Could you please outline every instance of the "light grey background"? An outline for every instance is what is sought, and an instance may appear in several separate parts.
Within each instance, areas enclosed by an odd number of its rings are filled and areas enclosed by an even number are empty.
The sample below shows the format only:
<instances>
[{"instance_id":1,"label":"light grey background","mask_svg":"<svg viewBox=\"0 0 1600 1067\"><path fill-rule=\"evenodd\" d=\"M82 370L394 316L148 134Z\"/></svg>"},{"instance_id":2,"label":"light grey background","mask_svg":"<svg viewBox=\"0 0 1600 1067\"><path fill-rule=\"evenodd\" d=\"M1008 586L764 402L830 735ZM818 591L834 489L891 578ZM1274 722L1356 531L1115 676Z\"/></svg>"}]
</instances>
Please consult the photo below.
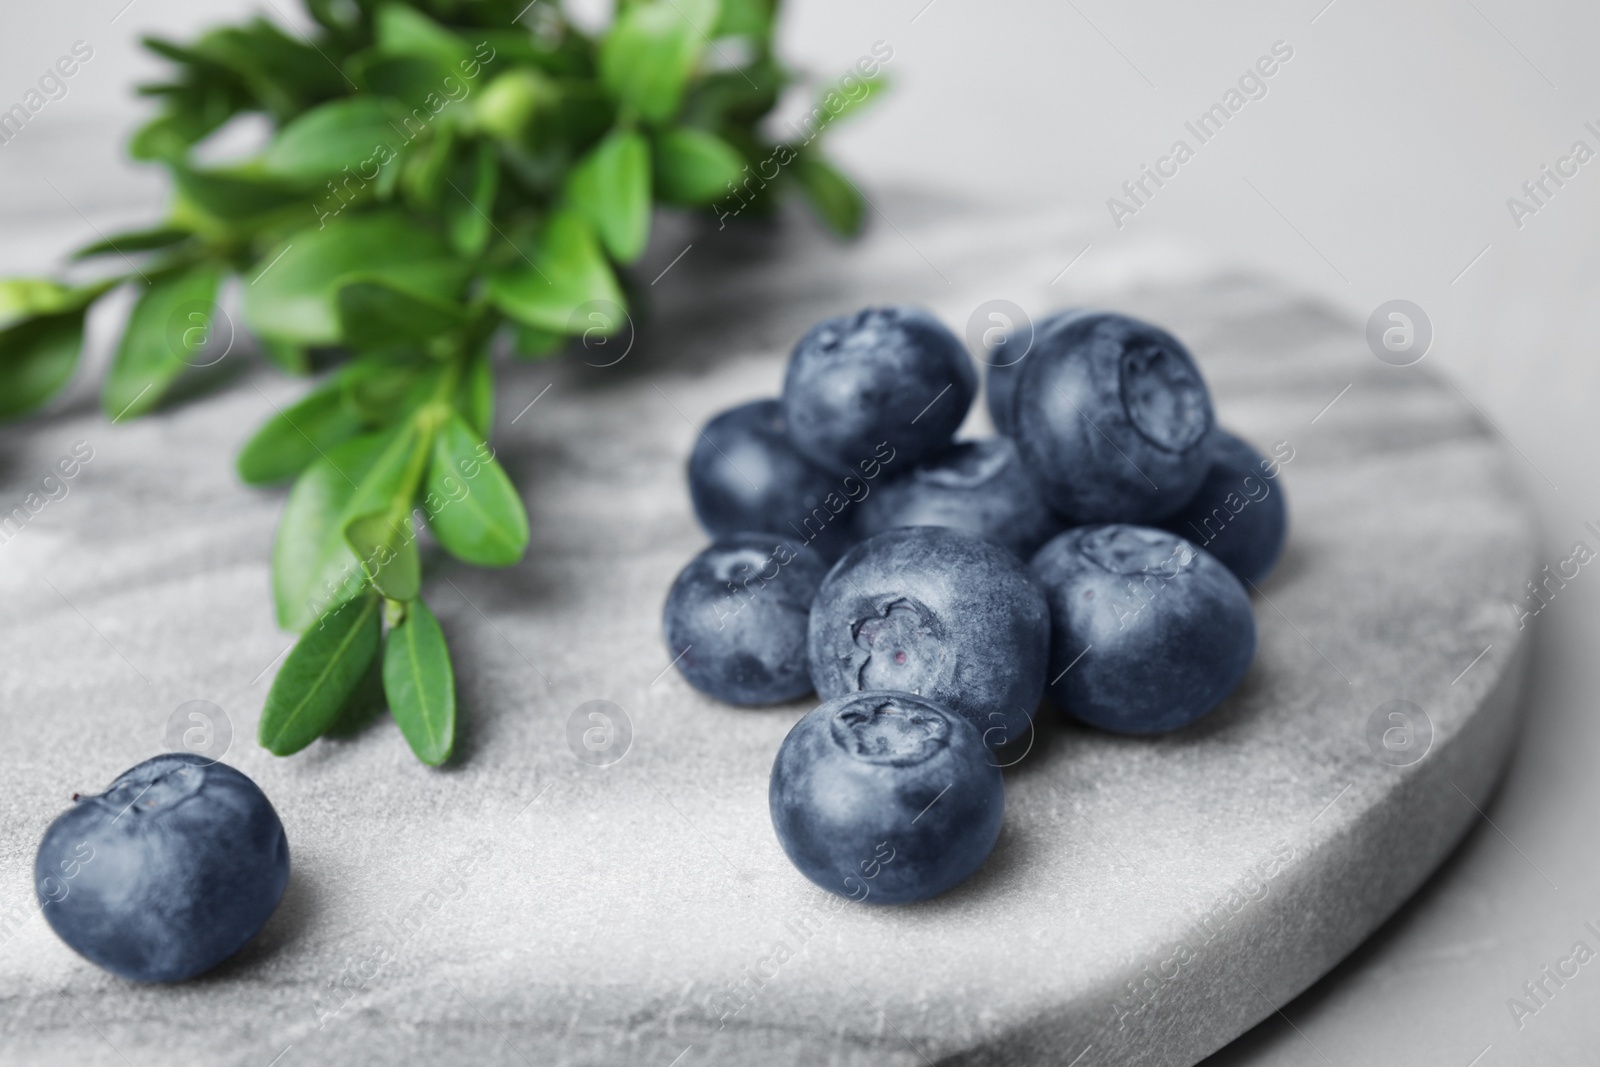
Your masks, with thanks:
<instances>
[{"instance_id":1,"label":"light grey background","mask_svg":"<svg viewBox=\"0 0 1600 1067\"><path fill-rule=\"evenodd\" d=\"M1175 276L1202 262L1240 265L1277 276L1366 316L1378 303L1402 296L1426 308L1437 334L1429 363L1451 376L1524 458L1527 481L1542 502L1552 564L1600 517L1600 477L1595 470L1600 367L1589 338L1596 327L1600 158L1589 163L1518 229L1505 202L1579 138L1600 151L1584 120L1600 121L1600 71L1592 60L1600 9L1577 3L1457 0L1399 5L1353 0L1207 5L1152 3L790 0L783 37L786 56L825 82L881 40L892 46L894 90L875 110L837 131L835 151L868 190L923 188L974 202L1081 210L1093 240L1058 249L1060 304L1073 301L1071 263L1150 263L1150 248L1169 248ZM1588 1064L1600 1057L1600 963L1589 965L1519 1030L1505 1002L1584 937L1584 920L1600 921L1600 866L1593 846L1600 736L1592 694L1600 688L1600 583L1585 571L1543 614L1522 745L1487 821L1412 905L1337 972L1216 1059L1225 1064ZM262 3L99 0L8 9L0 24L0 107L13 102L78 39L96 54L12 145L0 146L0 271L35 271L94 230L53 228L64 199L100 225L149 219L162 194L159 175L120 163L121 133L140 113L127 85L161 69L136 49L140 32L189 33L207 22L253 11L291 13L289 0ZM1278 40L1295 52L1237 117L1119 230L1105 205ZM944 283L930 263L930 293ZM71 154L49 150L71 137ZM83 140L84 123L105 135Z\"/></svg>"}]
</instances>

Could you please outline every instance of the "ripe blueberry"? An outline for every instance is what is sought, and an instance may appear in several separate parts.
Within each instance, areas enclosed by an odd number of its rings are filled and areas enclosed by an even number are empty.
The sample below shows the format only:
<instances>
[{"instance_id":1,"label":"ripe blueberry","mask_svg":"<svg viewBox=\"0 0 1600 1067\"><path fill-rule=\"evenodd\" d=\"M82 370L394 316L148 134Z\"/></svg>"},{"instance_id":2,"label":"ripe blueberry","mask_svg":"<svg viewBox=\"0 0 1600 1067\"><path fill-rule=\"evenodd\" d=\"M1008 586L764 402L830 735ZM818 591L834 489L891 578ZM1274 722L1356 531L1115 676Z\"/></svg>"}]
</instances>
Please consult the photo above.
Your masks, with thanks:
<instances>
[{"instance_id":1,"label":"ripe blueberry","mask_svg":"<svg viewBox=\"0 0 1600 1067\"><path fill-rule=\"evenodd\" d=\"M1208 712L1237 686L1254 657L1256 633L1248 595L1233 574L1213 557L1167 531L1127 525L1108 525L1070 529L1043 546L1031 566L1047 594L1052 622L1050 697L1061 709L1081 721L1116 733L1159 734L1186 726Z\"/></svg>"},{"instance_id":2,"label":"ripe blueberry","mask_svg":"<svg viewBox=\"0 0 1600 1067\"><path fill-rule=\"evenodd\" d=\"M851 692L891 690L916 694L950 708L970 721L991 748L1026 737L1043 690L1049 642L1049 613L1041 590L1018 557L994 543L941 527L924 526L889 529L853 547L828 573L811 609L808 649L811 678L825 700Z\"/></svg>"},{"instance_id":3,"label":"ripe blueberry","mask_svg":"<svg viewBox=\"0 0 1600 1067\"><path fill-rule=\"evenodd\" d=\"M789 440L778 399L762 399L721 412L708 423L697 440L688 462L689 491L699 522L713 538L741 532L765 531L809 541L829 563L838 557L851 542L848 517L825 505L830 495L845 501L847 486L801 457Z\"/></svg>"},{"instance_id":4,"label":"ripe blueberry","mask_svg":"<svg viewBox=\"0 0 1600 1067\"><path fill-rule=\"evenodd\" d=\"M953 434L965 418L977 389L976 372L962 343L931 314L915 307L873 308L818 323L796 346L789 362L781 400L790 438L802 454L829 471L846 472L875 457L886 442L896 463L907 467L949 446Z\"/></svg>"},{"instance_id":5,"label":"ripe blueberry","mask_svg":"<svg viewBox=\"0 0 1600 1067\"><path fill-rule=\"evenodd\" d=\"M824 563L797 542L766 533L739 533L723 538L696 556L680 573L669 591L664 610L664 629L669 652L686 681L715 698L737 704L765 704L800 698L813 690L806 668L807 614L825 572Z\"/></svg>"},{"instance_id":6,"label":"ripe blueberry","mask_svg":"<svg viewBox=\"0 0 1600 1067\"><path fill-rule=\"evenodd\" d=\"M1013 402L1014 433L1025 464L1039 481L1046 499L1069 523L1156 522L1175 512L1196 493L1211 463L1205 441L1214 421L1208 392L1189 350L1166 331L1119 314L1096 312L1056 319L1036 335L1034 349L1023 362Z\"/></svg>"},{"instance_id":7,"label":"ripe blueberry","mask_svg":"<svg viewBox=\"0 0 1600 1067\"><path fill-rule=\"evenodd\" d=\"M807 713L786 736L774 764L769 792L770 815L780 844L798 870L821 888L862 902L897 904L930 898L958 884L982 866L997 839L1004 810L1003 779L977 731L959 715L932 701L901 692L862 692L838 697Z\"/></svg>"},{"instance_id":8,"label":"ripe blueberry","mask_svg":"<svg viewBox=\"0 0 1600 1067\"><path fill-rule=\"evenodd\" d=\"M856 518L856 533L864 538L894 527L923 525L948 527L997 542L1025 560L1063 528L1061 520L1049 509L1032 478L1023 470L1015 443L1003 436L962 443L911 470L889 480L861 501Z\"/></svg>"},{"instance_id":9,"label":"ripe blueberry","mask_svg":"<svg viewBox=\"0 0 1600 1067\"><path fill-rule=\"evenodd\" d=\"M1287 508L1276 466L1241 438L1216 427L1210 445L1213 463L1198 493L1187 505L1160 525L1205 549L1227 566L1244 583L1257 583L1265 579L1277 562L1287 537Z\"/></svg>"},{"instance_id":10,"label":"ripe blueberry","mask_svg":"<svg viewBox=\"0 0 1600 1067\"><path fill-rule=\"evenodd\" d=\"M1013 413L1016 388L1026 356L1037 347L1036 339L1058 326L1064 320L1083 312L1079 309L1066 309L1055 313L1038 323L1028 334L1031 343L1028 349L1019 355L1008 352L1004 345L991 347L986 358L984 385L988 410L997 432L1008 436L1014 433ZM1006 344L1015 344L1015 338L1008 338Z\"/></svg>"},{"instance_id":11,"label":"ripe blueberry","mask_svg":"<svg viewBox=\"0 0 1600 1067\"><path fill-rule=\"evenodd\" d=\"M124 978L140 982L174 982L200 975L233 955L261 930L282 896L289 874L289 852L282 824L268 799L251 779L231 767L188 753L173 753L147 760L120 775L103 795L81 797L51 824L41 841L35 861L36 890L46 919L60 938L86 959Z\"/></svg>"}]
</instances>

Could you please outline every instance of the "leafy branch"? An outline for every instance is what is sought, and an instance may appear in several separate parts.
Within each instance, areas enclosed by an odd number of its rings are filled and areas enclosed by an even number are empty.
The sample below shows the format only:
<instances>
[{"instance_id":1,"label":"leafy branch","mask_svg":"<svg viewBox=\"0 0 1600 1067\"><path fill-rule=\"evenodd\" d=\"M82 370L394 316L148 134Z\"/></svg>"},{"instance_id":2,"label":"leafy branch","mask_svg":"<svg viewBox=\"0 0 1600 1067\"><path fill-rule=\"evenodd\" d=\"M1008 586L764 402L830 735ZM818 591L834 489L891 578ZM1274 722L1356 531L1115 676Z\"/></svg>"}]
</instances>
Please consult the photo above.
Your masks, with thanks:
<instances>
[{"instance_id":1,"label":"leafy branch","mask_svg":"<svg viewBox=\"0 0 1600 1067\"><path fill-rule=\"evenodd\" d=\"M130 140L130 154L168 169L172 203L158 226L115 235L78 251L78 260L120 259L128 271L76 285L48 279L0 280L0 418L30 413L60 392L74 376L90 306L111 291L128 286L137 294L101 389L102 407L116 420L156 411L214 348L218 295L237 276L243 320L263 354L286 373L315 378L303 398L274 414L241 449L237 473L253 486L292 481L272 552L274 602L279 625L302 634L273 683L260 724L260 743L279 756L296 752L324 734L343 732L385 702L419 760L438 765L451 756L456 716L454 676L443 632L421 596L420 526L457 560L489 568L516 564L529 543L528 515L490 445L496 351L534 359L558 353L574 334L617 331L627 323L628 266L645 251L656 206L765 214L796 189L831 228L850 235L862 221L859 195L817 150L815 131L797 144L772 141L764 123L792 78L772 52L776 0L620 0L614 21L600 34L583 33L552 0L303 0L318 30L300 37L261 19L208 32L191 44L145 39L173 67L170 79L140 88L160 109ZM253 158L221 166L199 162L196 147L241 114L265 115L273 136ZM869 75L813 113L835 118L874 95L882 83Z\"/></svg>"}]
</instances>

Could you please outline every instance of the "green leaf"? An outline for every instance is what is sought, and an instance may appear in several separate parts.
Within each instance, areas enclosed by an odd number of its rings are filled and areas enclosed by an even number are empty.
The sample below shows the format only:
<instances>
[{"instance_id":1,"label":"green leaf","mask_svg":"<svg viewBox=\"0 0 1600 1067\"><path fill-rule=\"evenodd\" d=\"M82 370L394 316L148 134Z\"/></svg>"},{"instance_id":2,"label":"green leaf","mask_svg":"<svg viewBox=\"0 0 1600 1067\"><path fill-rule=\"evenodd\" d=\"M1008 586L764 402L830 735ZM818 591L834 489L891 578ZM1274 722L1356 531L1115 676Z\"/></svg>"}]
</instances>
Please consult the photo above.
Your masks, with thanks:
<instances>
[{"instance_id":1,"label":"green leaf","mask_svg":"<svg viewBox=\"0 0 1600 1067\"><path fill-rule=\"evenodd\" d=\"M710 36L717 38L728 36L746 36L764 40L770 35L772 26L773 0L722 0L721 11L715 30Z\"/></svg>"},{"instance_id":2,"label":"green leaf","mask_svg":"<svg viewBox=\"0 0 1600 1067\"><path fill-rule=\"evenodd\" d=\"M120 233L89 245L73 253L72 258L78 260L110 254L125 255L130 253L148 251L171 247L192 237L193 233L186 229L168 226L159 226L151 228Z\"/></svg>"},{"instance_id":3,"label":"green leaf","mask_svg":"<svg viewBox=\"0 0 1600 1067\"><path fill-rule=\"evenodd\" d=\"M854 236L859 233L863 222L864 205L860 195L852 184L830 165L811 154L801 154L794 163L794 173L809 204L827 226L841 236Z\"/></svg>"},{"instance_id":4,"label":"green leaf","mask_svg":"<svg viewBox=\"0 0 1600 1067\"><path fill-rule=\"evenodd\" d=\"M346 167L365 180L375 180L376 175L361 174L362 164L384 165L392 161L407 140L397 131L397 109L383 99L357 96L322 104L298 117L277 133L260 160L266 173L297 181L314 181L339 174Z\"/></svg>"},{"instance_id":5,"label":"green leaf","mask_svg":"<svg viewBox=\"0 0 1600 1067\"><path fill-rule=\"evenodd\" d=\"M649 147L644 137L633 130L617 130L603 140L570 171L566 187L568 204L591 224L614 259L624 263L633 262L643 251L649 237L651 208L651 173Z\"/></svg>"},{"instance_id":6,"label":"green leaf","mask_svg":"<svg viewBox=\"0 0 1600 1067\"><path fill-rule=\"evenodd\" d=\"M336 296L341 337L347 342L358 347L376 347L421 341L459 328L467 322L468 314L464 307L407 290L382 279L358 277L342 282Z\"/></svg>"},{"instance_id":7,"label":"green leaf","mask_svg":"<svg viewBox=\"0 0 1600 1067\"><path fill-rule=\"evenodd\" d=\"M375 425L392 423L423 402L442 368L440 362L406 352L371 352L346 365L341 374L343 402L348 409L369 424Z\"/></svg>"},{"instance_id":8,"label":"green leaf","mask_svg":"<svg viewBox=\"0 0 1600 1067\"><path fill-rule=\"evenodd\" d=\"M312 623L327 605L347 598L365 582L357 559L344 539L344 528L352 518L385 509L405 492L407 482L419 459L427 458L419 435L410 424L397 431L366 434L340 444L306 468L289 494L274 543L272 567L275 606L280 626L297 631Z\"/></svg>"},{"instance_id":9,"label":"green leaf","mask_svg":"<svg viewBox=\"0 0 1600 1067\"><path fill-rule=\"evenodd\" d=\"M238 170L196 170L175 162L170 167L178 200L173 209L174 218L201 224L243 226L257 225L275 215L291 209L303 209L307 206L305 193L274 178Z\"/></svg>"},{"instance_id":10,"label":"green leaf","mask_svg":"<svg viewBox=\"0 0 1600 1067\"><path fill-rule=\"evenodd\" d=\"M453 73L447 64L425 56L389 54L378 47L354 55L346 64L352 78L367 91L387 97L402 104L408 109L425 107L429 94L439 94L445 79Z\"/></svg>"},{"instance_id":11,"label":"green leaf","mask_svg":"<svg viewBox=\"0 0 1600 1067\"><path fill-rule=\"evenodd\" d=\"M392 715L415 755L424 763L435 767L447 761L453 749L456 713L455 684L449 650L437 620L421 599L408 603L405 620L389 632L383 662L384 690Z\"/></svg>"},{"instance_id":12,"label":"green leaf","mask_svg":"<svg viewBox=\"0 0 1600 1067\"><path fill-rule=\"evenodd\" d=\"M702 130L681 127L665 131L656 140L655 166L658 186L662 200L685 206L699 206L709 204L727 194L729 184L740 181L746 164L739 152L721 138Z\"/></svg>"},{"instance_id":13,"label":"green leaf","mask_svg":"<svg viewBox=\"0 0 1600 1067\"><path fill-rule=\"evenodd\" d=\"M344 739L354 737L374 721L388 707L383 689L382 668L383 655L375 655L366 673L345 703L336 720L323 732L322 737Z\"/></svg>"},{"instance_id":14,"label":"green leaf","mask_svg":"<svg viewBox=\"0 0 1600 1067\"><path fill-rule=\"evenodd\" d=\"M826 114L828 123L840 120L862 109L883 92L888 86L887 79L881 76L858 79L859 91L847 92L837 88L831 89L818 99L817 109Z\"/></svg>"},{"instance_id":15,"label":"green leaf","mask_svg":"<svg viewBox=\"0 0 1600 1067\"><path fill-rule=\"evenodd\" d=\"M400 506L354 518L346 525L344 533L347 544L360 562L363 574L379 593L390 600L411 601L420 591L420 560L409 510L409 501L401 501Z\"/></svg>"},{"instance_id":16,"label":"green leaf","mask_svg":"<svg viewBox=\"0 0 1600 1067\"><path fill-rule=\"evenodd\" d=\"M453 413L437 433L426 481L428 523L442 546L464 562L485 566L507 566L518 562L526 549L529 533L526 511L514 487L482 438L458 415Z\"/></svg>"},{"instance_id":17,"label":"green leaf","mask_svg":"<svg viewBox=\"0 0 1600 1067\"><path fill-rule=\"evenodd\" d=\"M486 439L489 435L493 424L494 398L494 379L489 354L485 352L473 358L468 365L460 390L458 406L472 429Z\"/></svg>"},{"instance_id":18,"label":"green leaf","mask_svg":"<svg viewBox=\"0 0 1600 1067\"><path fill-rule=\"evenodd\" d=\"M85 310L81 307L65 313L27 318L0 331L0 418L8 418L34 410L59 392L71 378L81 353Z\"/></svg>"},{"instance_id":19,"label":"green leaf","mask_svg":"<svg viewBox=\"0 0 1600 1067\"><path fill-rule=\"evenodd\" d=\"M334 380L317 389L290 407L277 412L262 425L240 452L236 465L240 478L248 484L266 485L295 476L328 451L362 431L363 421L345 406L341 398L342 382Z\"/></svg>"},{"instance_id":20,"label":"green leaf","mask_svg":"<svg viewBox=\"0 0 1600 1067\"><path fill-rule=\"evenodd\" d=\"M498 157L493 144L487 140L479 142L474 153L466 162L466 184L460 184L461 175L454 181L450 195L444 199L444 211L447 234L455 251L463 257L474 258L482 254L490 234L499 179Z\"/></svg>"},{"instance_id":21,"label":"green leaf","mask_svg":"<svg viewBox=\"0 0 1600 1067\"><path fill-rule=\"evenodd\" d=\"M221 269L214 264L204 264L179 273L158 277L144 287L133 309L102 387L101 400L103 410L114 420L136 417L157 407L172 382L188 367L197 365L196 355L210 338Z\"/></svg>"},{"instance_id":22,"label":"green leaf","mask_svg":"<svg viewBox=\"0 0 1600 1067\"><path fill-rule=\"evenodd\" d=\"M589 224L572 212L559 212L550 221L542 237L535 259L537 267L523 265L502 271L489 278L488 294L491 302L509 316L529 326L554 333L568 333L575 315L585 304L600 301L622 308L625 298Z\"/></svg>"},{"instance_id":23,"label":"green leaf","mask_svg":"<svg viewBox=\"0 0 1600 1067\"><path fill-rule=\"evenodd\" d=\"M678 111L689 78L708 43L707 34L715 27L720 11L720 0L648 0L623 9L601 43L599 61L602 82L618 99L634 108L645 119L657 122L666 121Z\"/></svg>"},{"instance_id":24,"label":"green leaf","mask_svg":"<svg viewBox=\"0 0 1600 1067\"><path fill-rule=\"evenodd\" d=\"M336 302L337 291L347 278L355 276L386 281L403 289L445 301L453 300L466 280L470 268L452 256L443 241L428 228L399 213L384 212L339 219L323 229L308 229L292 235L283 246L264 255L244 289L243 310L246 323L257 335L308 345L337 343L341 339Z\"/></svg>"},{"instance_id":25,"label":"green leaf","mask_svg":"<svg viewBox=\"0 0 1600 1067\"><path fill-rule=\"evenodd\" d=\"M478 95L473 104L473 114L479 127L493 136L512 142L520 141L541 111L555 105L561 95L554 81L536 70L520 66L494 77Z\"/></svg>"},{"instance_id":26,"label":"green leaf","mask_svg":"<svg viewBox=\"0 0 1600 1067\"><path fill-rule=\"evenodd\" d=\"M354 694L377 653L381 636L380 598L368 594L345 602L329 612L299 640L279 671L268 694L257 733L260 744L275 755L287 756L306 747L336 722L350 697Z\"/></svg>"},{"instance_id":27,"label":"green leaf","mask_svg":"<svg viewBox=\"0 0 1600 1067\"><path fill-rule=\"evenodd\" d=\"M92 290L71 288L49 279L23 278L0 279L0 331L30 318L79 310L106 289L102 286Z\"/></svg>"},{"instance_id":28,"label":"green leaf","mask_svg":"<svg viewBox=\"0 0 1600 1067\"><path fill-rule=\"evenodd\" d=\"M542 330L519 323L514 323L514 332L513 336L514 354L523 359L534 360L545 358L558 352L563 348L567 340L567 336L564 332Z\"/></svg>"},{"instance_id":29,"label":"green leaf","mask_svg":"<svg viewBox=\"0 0 1600 1067\"><path fill-rule=\"evenodd\" d=\"M459 61L472 55L472 50L464 39L410 6L400 3L387 3L378 8L375 23L378 50L388 55L421 57L431 59L447 68L454 68Z\"/></svg>"}]
</instances>

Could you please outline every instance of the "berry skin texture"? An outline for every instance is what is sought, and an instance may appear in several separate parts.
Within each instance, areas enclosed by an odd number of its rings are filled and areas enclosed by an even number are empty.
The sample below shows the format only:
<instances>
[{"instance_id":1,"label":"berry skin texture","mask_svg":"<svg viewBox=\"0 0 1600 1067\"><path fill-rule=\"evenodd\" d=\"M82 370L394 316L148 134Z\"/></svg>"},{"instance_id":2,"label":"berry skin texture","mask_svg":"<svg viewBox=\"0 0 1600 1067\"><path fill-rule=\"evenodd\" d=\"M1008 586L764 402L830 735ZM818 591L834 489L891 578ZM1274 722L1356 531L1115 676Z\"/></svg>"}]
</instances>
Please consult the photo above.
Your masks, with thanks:
<instances>
[{"instance_id":1,"label":"berry skin texture","mask_svg":"<svg viewBox=\"0 0 1600 1067\"><path fill-rule=\"evenodd\" d=\"M1013 413L1016 390L1026 356L1038 347L1036 340L1021 356L1009 351L1003 346L991 347L985 357L984 387L987 407L997 433L1008 436L1014 435ZM1032 335L1035 339L1058 327L1065 320L1084 312L1080 309L1065 309L1048 316L1034 327ZM1014 343L1014 339L1008 339L1007 344Z\"/></svg>"},{"instance_id":2,"label":"berry skin texture","mask_svg":"<svg viewBox=\"0 0 1600 1067\"><path fill-rule=\"evenodd\" d=\"M975 872L989 855L998 836L1004 811L1004 783L978 732L959 715L934 702L900 692L851 693L826 702L803 717L784 739L774 764L769 792L770 812L779 843L798 870L821 888L866 903L899 904L926 899L948 890Z\"/></svg>"},{"instance_id":3,"label":"berry skin texture","mask_svg":"<svg viewBox=\"0 0 1600 1067\"><path fill-rule=\"evenodd\" d=\"M790 442L779 401L773 398L749 402L718 414L705 427L694 445L688 464L689 489L695 512L703 528L714 538L741 532L762 531L808 541L831 564L850 544L848 515L835 514L826 502L831 493L840 501L849 487L803 458Z\"/></svg>"},{"instance_id":4,"label":"berry skin texture","mask_svg":"<svg viewBox=\"0 0 1600 1067\"><path fill-rule=\"evenodd\" d=\"M833 472L853 471L887 442L899 466L910 466L947 447L968 412L977 390L976 371L961 341L929 313L914 307L868 308L853 315L824 320L805 335L792 352L780 401L794 447L818 466Z\"/></svg>"},{"instance_id":5,"label":"berry skin texture","mask_svg":"<svg viewBox=\"0 0 1600 1067\"><path fill-rule=\"evenodd\" d=\"M1205 442L1214 422L1210 397L1194 360L1182 343L1164 330L1115 313L1095 312L1058 319L1036 336L1033 350L1024 361L1013 402L1014 433L1026 467L1035 475L1048 502L1070 525L1112 522L1153 523L1174 513L1196 494L1212 460Z\"/></svg>"},{"instance_id":6,"label":"berry skin texture","mask_svg":"<svg viewBox=\"0 0 1600 1067\"><path fill-rule=\"evenodd\" d=\"M668 594L664 610L664 630L669 653L687 682L713 697L732 704L759 705L797 699L813 691L806 667L807 615L826 569L822 561L795 541L764 533L740 533L723 538L696 556L678 575Z\"/></svg>"},{"instance_id":7,"label":"berry skin texture","mask_svg":"<svg viewBox=\"0 0 1600 1067\"><path fill-rule=\"evenodd\" d=\"M1004 436L957 443L952 449L884 483L861 502L856 518L856 533L863 538L899 526L942 526L994 541L1026 561L1064 525L1048 507L1031 477L1024 471L1014 442Z\"/></svg>"},{"instance_id":8,"label":"berry skin texture","mask_svg":"<svg viewBox=\"0 0 1600 1067\"><path fill-rule=\"evenodd\" d=\"M1157 734L1179 729L1202 717L1233 691L1250 666L1256 648L1256 631L1248 595L1238 580L1217 559L1167 531L1127 525L1110 525L1070 529L1047 544L1032 561L1032 569L1046 592L1052 618L1051 699L1061 710L1084 723L1121 734Z\"/></svg>"},{"instance_id":9,"label":"berry skin texture","mask_svg":"<svg viewBox=\"0 0 1600 1067\"><path fill-rule=\"evenodd\" d=\"M1213 430L1211 443L1212 465L1198 493L1187 505L1160 525L1213 554L1245 584L1260 583L1269 575L1279 559L1286 540L1288 519L1285 495L1277 474L1278 468L1242 439L1218 427Z\"/></svg>"},{"instance_id":10,"label":"berry skin texture","mask_svg":"<svg viewBox=\"0 0 1600 1067\"><path fill-rule=\"evenodd\" d=\"M289 876L289 853L283 826L266 796L250 778L230 767L190 753L171 753L148 760L121 774L103 795L81 797L51 824L41 841L35 861L36 888L44 916L61 940L89 961L132 982L177 982L197 976L230 958L260 931L280 900Z\"/></svg>"},{"instance_id":11,"label":"berry skin texture","mask_svg":"<svg viewBox=\"0 0 1600 1067\"><path fill-rule=\"evenodd\" d=\"M922 696L966 717L991 749L1026 738L1043 691L1049 642L1048 608L1042 592L1021 560L999 545L946 528L922 526L890 529L856 545L830 569L811 609L808 648L811 677L820 696L827 700L855 691L898 691Z\"/></svg>"}]
</instances>

